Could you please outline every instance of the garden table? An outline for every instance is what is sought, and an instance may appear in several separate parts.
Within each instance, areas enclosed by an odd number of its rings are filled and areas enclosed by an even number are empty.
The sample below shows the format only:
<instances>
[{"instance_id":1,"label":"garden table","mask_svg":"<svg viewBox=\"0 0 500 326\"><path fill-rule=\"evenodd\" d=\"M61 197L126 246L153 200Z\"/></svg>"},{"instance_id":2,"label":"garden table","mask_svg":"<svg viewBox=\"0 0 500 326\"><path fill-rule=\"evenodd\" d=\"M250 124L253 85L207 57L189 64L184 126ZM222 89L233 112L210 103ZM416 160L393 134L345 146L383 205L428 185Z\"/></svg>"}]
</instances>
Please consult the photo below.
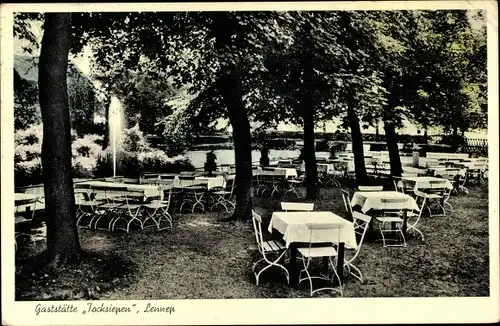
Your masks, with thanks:
<instances>
[{"instance_id":1,"label":"garden table","mask_svg":"<svg viewBox=\"0 0 500 326\"><path fill-rule=\"evenodd\" d=\"M416 173L418 175L425 175L427 172L427 170L425 169L408 166L403 166L403 172L408 173Z\"/></svg>"},{"instance_id":2,"label":"garden table","mask_svg":"<svg viewBox=\"0 0 500 326\"><path fill-rule=\"evenodd\" d=\"M407 219L407 210L420 210L414 198L409 195L394 191L365 192L361 191L356 191L351 200L351 207L360 206L363 213L365 213L371 210L378 210L382 211L387 210L403 210L403 225L402 230L404 235L406 236ZM404 198L407 200L403 202L385 203L381 199L396 199L398 198Z\"/></svg>"},{"instance_id":3,"label":"garden table","mask_svg":"<svg viewBox=\"0 0 500 326\"><path fill-rule=\"evenodd\" d=\"M207 185L209 191L211 188L220 187L225 188L225 181L223 176L218 176L216 177L196 177L195 179L196 181L200 181Z\"/></svg>"},{"instance_id":4,"label":"garden table","mask_svg":"<svg viewBox=\"0 0 500 326\"><path fill-rule=\"evenodd\" d=\"M283 168L277 167L279 168L275 168L275 171L285 171L285 176L287 179L291 177L293 178L297 178L298 174L297 175L297 170L293 168Z\"/></svg>"},{"instance_id":5,"label":"garden table","mask_svg":"<svg viewBox=\"0 0 500 326\"><path fill-rule=\"evenodd\" d=\"M444 188L452 190L453 186L449 180L441 178L425 176L419 177L402 177L401 181L398 182L398 187L402 187L402 186L410 188L414 188L414 190L419 190L442 189ZM433 183L437 181L439 183Z\"/></svg>"},{"instance_id":6,"label":"garden table","mask_svg":"<svg viewBox=\"0 0 500 326\"><path fill-rule=\"evenodd\" d=\"M308 245L310 238L310 232L307 226L308 223L323 224L338 224L342 225L338 250L337 272L341 280L343 279L344 249L346 243L353 248L357 248L357 243L353 223L329 211L315 211L311 212L273 212L268 230L271 234L275 230L283 235L286 247L290 249L291 256L290 261L290 275L292 284L296 284L297 279L296 266L296 260L297 248L301 245ZM318 232L312 240L313 243L322 243L329 242L332 237L331 234Z\"/></svg>"},{"instance_id":7,"label":"garden table","mask_svg":"<svg viewBox=\"0 0 500 326\"><path fill-rule=\"evenodd\" d=\"M15 193L15 204L14 202L15 208L15 213L30 213L31 210L35 211L36 205L38 203L43 203L43 201L41 201L42 196L33 194L19 193ZM16 223L20 222L24 220L16 218Z\"/></svg>"},{"instance_id":8,"label":"garden table","mask_svg":"<svg viewBox=\"0 0 500 326\"><path fill-rule=\"evenodd\" d=\"M153 197L162 196L163 192L159 189L168 189L168 186L164 187L160 187L155 185L141 184L132 184L118 183L102 181L84 181L86 182L76 183L74 188L82 188L86 189L91 188L97 188L104 189L112 191L125 191L129 190L138 191L144 191L145 197Z\"/></svg>"},{"instance_id":9,"label":"garden table","mask_svg":"<svg viewBox=\"0 0 500 326\"><path fill-rule=\"evenodd\" d=\"M433 171L435 176L439 176L437 175L444 177L450 175L454 175L458 174L462 176L465 176L465 170L460 168L452 167L434 167L429 170Z\"/></svg>"},{"instance_id":10,"label":"garden table","mask_svg":"<svg viewBox=\"0 0 500 326\"><path fill-rule=\"evenodd\" d=\"M460 163L455 163L454 166L460 168L474 169L478 169L482 171L483 173L488 167L488 163L486 162L462 162Z\"/></svg>"}]
</instances>

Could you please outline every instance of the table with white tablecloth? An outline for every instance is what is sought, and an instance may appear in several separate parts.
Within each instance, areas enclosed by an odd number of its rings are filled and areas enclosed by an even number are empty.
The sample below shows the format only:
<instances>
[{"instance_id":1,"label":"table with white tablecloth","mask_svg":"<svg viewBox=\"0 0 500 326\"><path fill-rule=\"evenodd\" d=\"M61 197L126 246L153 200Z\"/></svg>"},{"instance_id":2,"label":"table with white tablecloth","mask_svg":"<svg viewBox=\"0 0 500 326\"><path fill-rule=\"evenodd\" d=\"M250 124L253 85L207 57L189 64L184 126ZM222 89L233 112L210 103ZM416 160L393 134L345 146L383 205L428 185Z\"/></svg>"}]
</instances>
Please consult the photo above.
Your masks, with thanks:
<instances>
[{"instance_id":1,"label":"table with white tablecloth","mask_svg":"<svg viewBox=\"0 0 500 326\"><path fill-rule=\"evenodd\" d=\"M351 207L360 206L363 213L366 213L371 210L382 211L388 210L395 211L401 210L403 213L403 220L402 231L404 235L406 235L407 219L408 214L407 213L408 210L418 210L419 208L414 198L406 194L395 191L387 191L367 192L359 191L355 192L351 200ZM403 201L393 202L384 202L384 199L404 199ZM369 225L373 226L373 222Z\"/></svg>"},{"instance_id":2,"label":"table with white tablecloth","mask_svg":"<svg viewBox=\"0 0 500 326\"><path fill-rule=\"evenodd\" d=\"M261 168L254 170L253 173L254 176L265 175L278 176L282 175L286 178L294 178L298 177L297 170L293 168L273 168L269 170L265 169L259 169Z\"/></svg>"},{"instance_id":3,"label":"table with white tablecloth","mask_svg":"<svg viewBox=\"0 0 500 326\"><path fill-rule=\"evenodd\" d=\"M93 189L113 191L143 191L146 198L147 197L153 197L162 196L164 187L163 188L155 185L141 184L130 184L120 183L101 181L84 181L86 182L75 183L74 187L78 189Z\"/></svg>"},{"instance_id":4,"label":"table with white tablecloth","mask_svg":"<svg viewBox=\"0 0 500 326\"><path fill-rule=\"evenodd\" d=\"M412 188L415 190L420 190L443 189L451 189L454 187L449 180L441 178L425 176L420 177L403 177L398 183L398 187L405 187Z\"/></svg>"},{"instance_id":5,"label":"table with white tablecloth","mask_svg":"<svg viewBox=\"0 0 500 326\"><path fill-rule=\"evenodd\" d=\"M465 176L465 170L460 168L448 167L433 167L428 170L434 171L433 172L435 177L436 176L440 176L444 178L448 176L453 176L459 174L457 175Z\"/></svg>"},{"instance_id":6,"label":"table with white tablecloth","mask_svg":"<svg viewBox=\"0 0 500 326\"><path fill-rule=\"evenodd\" d=\"M342 225L342 230L340 236L340 241L346 243L351 247L356 248L356 240L354 230L353 223L331 212L325 211L313 211L311 212L274 212L271 219L268 229L271 233L273 228L282 234L287 247L293 242L305 243L309 243L309 231L307 228L307 223L312 223L319 224L323 223L328 224L337 224ZM313 239L313 242L327 242L330 237L321 238L321 233L318 233L317 238Z\"/></svg>"},{"instance_id":7,"label":"table with white tablecloth","mask_svg":"<svg viewBox=\"0 0 500 326\"><path fill-rule=\"evenodd\" d=\"M269 223L268 231L272 233L273 229L282 234L287 248L290 247L291 252L290 267L290 276L296 277L295 273L296 251L297 245L309 243L311 233L307 226L308 223L323 224L337 224L342 226L340 230L339 239L337 270L341 279L343 278L344 247L346 243L350 247L357 248L357 243L353 223L331 212L325 211L314 211L310 212L274 212ZM332 238L336 237L332 230L322 230L325 232L315 232L315 236L310 242L318 243L331 242Z\"/></svg>"},{"instance_id":8,"label":"table with white tablecloth","mask_svg":"<svg viewBox=\"0 0 500 326\"><path fill-rule=\"evenodd\" d=\"M389 191L367 192L357 191L359 192L355 192L351 201L351 206L359 205L363 213L365 213L371 210L418 210L419 209L417 204L414 199L410 196L396 191ZM393 203L384 203L381 199L398 199L403 198L407 200L403 202Z\"/></svg>"}]
</instances>

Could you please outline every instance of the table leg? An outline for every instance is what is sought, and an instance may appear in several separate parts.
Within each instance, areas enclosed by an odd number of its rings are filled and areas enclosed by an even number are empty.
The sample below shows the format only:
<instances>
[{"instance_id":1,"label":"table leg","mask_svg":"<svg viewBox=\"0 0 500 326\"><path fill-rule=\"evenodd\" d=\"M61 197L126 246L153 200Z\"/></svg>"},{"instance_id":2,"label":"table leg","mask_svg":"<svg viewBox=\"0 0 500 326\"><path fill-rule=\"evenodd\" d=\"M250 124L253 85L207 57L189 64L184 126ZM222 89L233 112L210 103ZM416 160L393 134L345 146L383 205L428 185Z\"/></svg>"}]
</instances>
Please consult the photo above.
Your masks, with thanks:
<instances>
[{"instance_id":1,"label":"table leg","mask_svg":"<svg viewBox=\"0 0 500 326\"><path fill-rule=\"evenodd\" d=\"M345 269L343 268L344 264L344 250L345 246L344 242L340 242L338 248L337 270L337 272L342 283L344 279L343 271Z\"/></svg>"},{"instance_id":2,"label":"table leg","mask_svg":"<svg viewBox=\"0 0 500 326\"><path fill-rule=\"evenodd\" d=\"M290 253L289 271L290 277L290 282L291 286L296 287L297 285L298 279L296 262L297 254L297 245L293 243L291 243L289 247Z\"/></svg>"},{"instance_id":3,"label":"table leg","mask_svg":"<svg viewBox=\"0 0 500 326\"><path fill-rule=\"evenodd\" d=\"M404 211L403 209L403 220L402 231L404 236L406 237L407 223L407 218L408 216L406 208Z\"/></svg>"}]
</instances>

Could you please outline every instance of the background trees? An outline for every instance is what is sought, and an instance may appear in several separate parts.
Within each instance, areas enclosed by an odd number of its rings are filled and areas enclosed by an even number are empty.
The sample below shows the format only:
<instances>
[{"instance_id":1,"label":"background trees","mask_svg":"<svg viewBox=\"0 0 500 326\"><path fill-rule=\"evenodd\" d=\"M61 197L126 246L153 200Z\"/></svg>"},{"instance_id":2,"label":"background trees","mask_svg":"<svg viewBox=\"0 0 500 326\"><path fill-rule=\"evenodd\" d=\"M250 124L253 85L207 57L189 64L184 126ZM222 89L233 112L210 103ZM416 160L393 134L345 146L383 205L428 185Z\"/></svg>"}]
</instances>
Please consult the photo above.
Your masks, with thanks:
<instances>
[{"instance_id":1,"label":"background trees","mask_svg":"<svg viewBox=\"0 0 500 326\"><path fill-rule=\"evenodd\" d=\"M391 162L391 173L396 176L402 171L397 144L397 129L406 117L426 127L438 124L457 134L471 127L485 124L486 101L485 90L485 27L472 28L470 15L463 11L307 12L210 12L74 13L72 27L72 53L80 53L84 46L91 46L94 57L93 78L100 83L105 104L112 94L121 97L131 126L137 124L142 132L166 136L168 154L174 155L182 152L195 133L210 130L218 118L228 118L233 130L237 176L236 180L238 208L233 216L238 219L249 219L251 207L251 134L250 125L252 121L276 124L280 121L296 123L304 127L304 150L307 196L314 199L318 195L314 131L315 127L334 118L341 118L344 127L349 127L355 156L356 178L358 183L365 183L367 179L363 151L363 127L383 121ZM88 91L78 90L69 94L71 107L86 107L72 114L75 129L89 130L88 122L99 107L96 90ZM32 40L25 21L17 19L16 34ZM16 102L17 108L31 112L25 97L19 95ZM16 77L16 84L28 90L21 79ZM30 124L30 120L19 119L18 124ZM28 17L39 20L35 14Z\"/></svg>"}]
</instances>

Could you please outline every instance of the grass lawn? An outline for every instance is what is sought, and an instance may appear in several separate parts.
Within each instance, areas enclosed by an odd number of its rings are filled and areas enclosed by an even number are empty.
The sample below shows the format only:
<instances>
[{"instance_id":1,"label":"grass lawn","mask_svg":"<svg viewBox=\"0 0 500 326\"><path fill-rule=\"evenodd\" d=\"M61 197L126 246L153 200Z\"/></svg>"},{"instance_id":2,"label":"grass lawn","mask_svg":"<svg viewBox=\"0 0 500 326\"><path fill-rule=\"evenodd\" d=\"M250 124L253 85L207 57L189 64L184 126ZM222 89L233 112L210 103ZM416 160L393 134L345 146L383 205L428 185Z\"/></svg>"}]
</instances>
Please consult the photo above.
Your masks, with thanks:
<instances>
[{"instance_id":1,"label":"grass lawn","mask_svg":"<svg viewBox=\"0 0 500 326\"><path fill-rule=\"evenodd\" d=\"M226 215L219 212L188 214L174 214L174 228L159 232L153 230L137 231L129 235L110 232L80 229L81 246L88 254L81 264L55 276L40 266L38 254L45 248L42 243L25 245L18 252L16 260L16 300L75 300L104 299L109 300L146 299L220 299L243 298L309 298L308 282L304 282L297 288L289 287L278 269L270 269L261 275L260 285L256 287L251 265L259 259L252 224L238 225L221 221ZM455 209L444 217L423 217L419 224L426 240L410 234L407 247L383 248L380 241L365 241L356 264L364 274L365 280L363 284L351 277L345 283L344 297L390 297L489 296L488 185L469 186L470 195L451 196L450 202ZM322 199L317 202L315 209L332 211L347 218L343 205L339 188L321 189ZM273 211L279 210L279 199L255 197L254 202L255 210L263 216L265 229ZM334 297L339 295L327 291L318 293L315 297Z\"/></svg>"}]
</instances>

